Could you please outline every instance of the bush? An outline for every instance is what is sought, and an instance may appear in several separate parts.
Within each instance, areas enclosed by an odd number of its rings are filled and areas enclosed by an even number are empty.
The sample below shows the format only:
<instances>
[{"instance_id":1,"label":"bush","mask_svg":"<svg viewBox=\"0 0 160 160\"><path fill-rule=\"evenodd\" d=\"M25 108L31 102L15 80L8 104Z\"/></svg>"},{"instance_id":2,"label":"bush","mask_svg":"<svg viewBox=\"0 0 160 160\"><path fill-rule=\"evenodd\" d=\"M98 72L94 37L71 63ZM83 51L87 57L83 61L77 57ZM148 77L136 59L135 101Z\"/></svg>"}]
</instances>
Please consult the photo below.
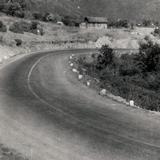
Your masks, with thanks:
<instances>
[{"instance_id":1,"label":"bush","mask_svg":"<svg viewBox=\"0 0 160 160\"><path fill-rule=\"evenodd\" d=\"M144 72L148 72L157 71L158 64L160 63L160 46L158 44L154 44L151 40L147 39L146 40L145 42L140 44L140 47L139 52L135 57L135 61L137 65L143 73Z\"/></svg>"},{"instance_id":2,"label":"bush","mask_svg":"<svg viewBox=\"0 0 160 160\"><path fill-rule=\"evenodd\" d=\"M15 2L13 3L7 3L4 8L3 10L6 14L10 15L15 16L15 12L18 11L22 10L21 9L21 7L19 3Z\"/></svg>"},{"instance_id":3,"label":"bush","mask_svg":"<svg viewBox=\"0 0 160 160\"><path fill-rule=\"evenodd\" d=\"M4 22L0 21L0 32L7 32L7 27L2 23Z\"/></svg>"},{"instance_id":4,"label":"bush","mask_svg":"<svg viewBox=\"0 0 160 160\"><path fill-rule=\"evenodd\" d=\"M97 58L97 63L96 68L100 70L104 69L107 65L109 65L113 63L114 56L113 49L112 50L109 46L105 45L101 47L103 48L100 49L100 53Z\"/></svg>"},{"instance_id":5,"label":"bush","mask_svg":"<svg viewBox=\"0 0 160 160\"><path fill-rule=\"evenodd\" d=\"M11 32L23 34L24 32L22 27L20 23L18 22L16 22L12 24L9 28L9 29Z\"/></svg>"},{"instance_id":6,"label":"bush","mask_svg":"<svg viewBox=\"0 0 160 160\"><path fill-rule=\"evenodd\" d=\"M19 33L23 34L25 32L30 32L30 33L43 35L44 33L43 29L38 22L34 21L30 22L32 23L24 21L18 21L20 22L16 22L11 25L9 29L11 31L15 33Z\"/></svg>"},{"instance_id":7,"label":"bush","mask_svg":"<svg viewBox=\"0 0 160 160\"><path fill-rule=\"evenodd\" d=\"M14 16L21 18L24 18L25 16L25 12L23 11L15 11L14 14Z\"/></svg>"},{"instance_id":8,"label":"bush","mask_svg":"<svg viewBox=\"0 0 160 160\"><path fill-rule=\"evenodd\" d=\"M32 21L30 30L32 30L30 32L35 34L44 35L44 31L42 27L39 22L35 21Z\"/></svg>"},{"instance_id":9,"label":"bush","mask_svg":"<svg viewBox=\"0 0 160 160\"><path fill-rule=\"evenodd\" d=\"M6 2L4 3L2 8L1 10L7 14L9 15L16 16L22 18L24 18L25 14L24 10L25 10L27 6L25 0L15 0L7 3Z\"/></svg>"},{"instance_id":10,"label":"bush","mask_svg":"<svg viewBox=\"0 0 160 160\"><path fill-rule=\"evenodd\" d=\"M149 20L144 19L142 23L143 26L146 27L150 27L152 23L152 22L153 21Z\"/></svg>"},{"instance_id":11,"label":"bush","mask_svg":"<svg viewBox=\"0 0 160 160\"><path fill-rule=\"evenodd\" d=\"M40 24L36 21L32 21L31 24L30 29L32 30L36 30L38 25Z\"/></svg>"},{"instance_id":12,"label":"bush","mask_svg":"<svg viewBox=\"0 0 160 160\"><path fill-rule=\"evenodd\" d=\"M66 16L65 15L62 19L62 21L65 25L70 26L74 26L78 27L81 22L82 21L80 17Z\"/></svg>"},{"instance_id":13,"label":"bush","mask_svg":"<svg viewBox=\"0 0 160 160\"><path fill-rule=\"evenodd\" d=\"M128 28L129 27L129 23L128 20L121 20L113 21L115 20L110 20L108 23L108 27L119 28Z\"/></svg>"},{"instance_id":14,"label":"bush","mask_svg":"<svg viewBox=\"0 0 160 160\"><path fill-rule=\"evenodd\" d=\"M88 64L85 57L80 57L77 61L80 67L84 69L87 75L91 76L100 80L100 84L99 84L101 88L105 88L115 95L120 96L128 100L134 100L135 104L143 108L151 110L160 111L160 99L159 95L160 91L160 47L158 44L154 44L148 37L145 37L145 41L140 44L140 49L138 54L133 55L129 55L125 54L120 57L115 57L113 50L107 46L103 46L100 50L98 54L93 56L94 61Z\"/></svg>"},{"instance_id":15,"label":"bush","mask_svg":"<svg viewBox=\"0 0 160 160\"><path fill-rule=\"evenodd\" d=\"M43 14L39 12L34 12L32 15L35 20L42 20L43 18Z\"/></svg>"},{"instance_id":16,"label":"bush","mask_svg":"<svg viewBox=\"0 0 160 160\"><path fill-rule=\"evenodd\" d=\"M21 46L22 44L22 40L20 39L15 39L16 45L17 46Z\"/></svg>"},{"instance_id":17,"label":"bush","mask_svg":"<svg viewBox=\"0 0 160 160\"><path fill-rule=\"evenodd\" d=\"M0 3L0 11L2 12L3 11L5 6L4 3Z\"/></svg>"}]
</instances>

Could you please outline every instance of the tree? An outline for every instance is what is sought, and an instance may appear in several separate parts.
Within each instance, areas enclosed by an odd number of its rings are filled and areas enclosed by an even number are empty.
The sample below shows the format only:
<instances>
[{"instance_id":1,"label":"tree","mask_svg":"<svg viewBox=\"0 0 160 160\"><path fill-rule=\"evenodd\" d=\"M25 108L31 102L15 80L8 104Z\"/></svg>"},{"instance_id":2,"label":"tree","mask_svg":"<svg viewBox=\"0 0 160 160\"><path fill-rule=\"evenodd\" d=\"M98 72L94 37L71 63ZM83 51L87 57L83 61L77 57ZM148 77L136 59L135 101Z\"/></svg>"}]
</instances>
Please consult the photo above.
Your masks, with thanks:
<instances>
[{"instance_id":1,"label":"tree","mask_svg":"<svg viewBox=\"0 0 160 160\"><path fill-rule=\"evenodd\" d=\"M148 27L151 26L151 20L148 20L144 19L143 21L143 25L144 27Z\"/></svg>"},{"instance_id":2,"label":"tree","mask_svg":"<svg viewBox=\"0 0 160 160\"><path fill-rule=\"evenodd\" d=\"M145 41L140 44L140 47L139 52L136 56L135 54L135 62L136 64L143 73L148 72L152 72L157 71L158 67L159 69L158 65L160 62L160 46L157 44L156 43L154 44L150 39L146 38Z\"/></svg>"},{"instance_id":3,"label":"tree","mask_svg":"<svg viewBox=\"0 0 160 160\"><path fill-rule=\"evenodd\" d=\"M103 45L99 51L100 51L100 53L97 58L97 61L96 68L100 70L105 69L103 68L107 67L107 65L113 64L114 55L113 51L112 47L111 49L108 45Z\"/></svg>"}]
</instances>

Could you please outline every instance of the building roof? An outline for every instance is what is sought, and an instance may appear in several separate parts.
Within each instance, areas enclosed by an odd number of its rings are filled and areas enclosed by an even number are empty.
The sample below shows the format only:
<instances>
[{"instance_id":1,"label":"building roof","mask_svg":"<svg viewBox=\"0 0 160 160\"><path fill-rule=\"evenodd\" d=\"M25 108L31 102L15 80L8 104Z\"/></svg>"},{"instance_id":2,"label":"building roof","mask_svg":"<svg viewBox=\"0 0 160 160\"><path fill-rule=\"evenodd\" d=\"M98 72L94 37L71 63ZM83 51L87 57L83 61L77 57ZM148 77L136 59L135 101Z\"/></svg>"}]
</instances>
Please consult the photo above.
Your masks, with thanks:
<instances>
[{"instance_id":1,"label":"building roof","mask_svg":"<svg viewBox=\"0 0 160 160\"><path fill-rule=\"evenodd\" d=\"M84 21L87 21L89 23L107 23L108 21L109 20L105 17L86 17L85 16Z\"/></svg>"}]
</instances>

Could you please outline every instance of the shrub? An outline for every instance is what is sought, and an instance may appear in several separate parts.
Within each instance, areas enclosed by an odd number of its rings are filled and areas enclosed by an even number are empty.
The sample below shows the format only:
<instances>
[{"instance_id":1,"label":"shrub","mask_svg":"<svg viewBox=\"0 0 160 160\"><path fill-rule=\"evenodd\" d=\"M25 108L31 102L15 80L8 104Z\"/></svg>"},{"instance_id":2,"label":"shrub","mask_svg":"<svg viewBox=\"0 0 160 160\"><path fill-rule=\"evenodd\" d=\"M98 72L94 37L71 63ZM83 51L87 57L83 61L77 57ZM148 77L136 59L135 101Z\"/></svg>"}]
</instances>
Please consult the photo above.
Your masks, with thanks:
<instances>
[{"instance_id":1,"label":"shrub","mask_svg":"<svg viewBox=\"0 0 160 160\"><path fill-rule=\"evenodd\" d=\"M14 12L14 16L21 18L24 18L25 16L25 12L24 11L20 11L18 10Z\"/></svg>"},{"instance_id":2,"label":"shrub","mask_svg":"<svg viewBox=\"0 0 160 160\"><path fill-rule=\"evenodd\" d=\"M36 34L44 35L44 31L42 27L39 22L35 21L33 21L32 20L31 25L30 31L31 30L30 32Z\"/></svg>"},{"instance_id":3,"label":"shrub","mask_svg":"<svg viewBox=\"0 0 160 160\"><path fill-rule=\"evenodd\" d=\"M144 27L148 27L151 26L152 22L153 21L144 19L142 23Z\"/></svg>"},{"instance_id":4,"label":"shrub","mask_svg":"<svg viewBox=\"0 0 160 160\"><path fill-rule=\"evenodd\" d=\"M18 22L16 22L12 24L9 28L9 29L11 32L23 34L24 32L22 27L20 23Z\"/></svg>"},{"instance_id":5,"label":"shrub","mask_svg":"<svg viewBox=\"0 0 160 160\"><path fill-rule=\"evenodd\" d=\"M20 22L16 22L11 25L9 29L11 31L15 33L19 33L23 34L25 32L29 32L34 34L38 34L38 30L40 35L41 35L45 34L44 33L43 29L38 22L34 21L30 22L32 23L24 21L18 21Z\"/></svg>"},{"instance_id":6,"label":"shrub","mask_svg":"<svg viewBox=\"0 0 160 160\"><path fill-rule=\"evenodd\" d=\"M146 39L146 42L140 44L140 47L139 52L135 57L135 61L137 65L141 70L143 72L150 72L155 71L157 70L157 66L160 62L160 46L158 44L154 44L151 40Z\"/></svg>"},{"instance_id":7,"label":"shrub","mask_svg":"<svg viewBox=\"0 0 160 160\"><path fill-rule=\"evenodd\" d=\"M22 10L21 9L21 7L19 3L15 2L13 3L7 3L5 6L3 11L7 14L10 15L14 16L16 11Z\"/></svg>"},{"instance_id":8,"label":"shrub","mask_svg":"<svg viewBox=\"0 0 160 160\"><path fill-rule=\"evenodd\" d=\"M0 32L7 32L7 27L2 23L4 22L0 21Z\"/></svg>"},{"instance_id":9,"label":"shrub","mask_svg":"<svg viewBox=\"0 0 160 160\"><path fill-rule=\"evenodd\" d=\"M39 12L34 12L32 15L34 19L38 20L42 20L43 18L43 14Z\"/></svg>"},{"instance_id":10,"label":"shrub","mask_svg":"<svg viewBox=\"0 0 160 160\"><path fill-rule=\"evenodd\" d=\"M16 16L22 18L24 18L25 14L24 10L26 9L27 5L26 6L26 1L24 0L16 0L6 3L4 3L3 6L2 11L9 15Z\"/></svg>"},{"instance_id":11,"label":"shrub","mask_svg":"<svg viewBox=\"0 0 160 160\"><path fill-rule=\"evenodd\" d=\"M82 21L80 17L66 16L65 15L62 19L62 21L65 25L70 26L79 26L79 25L81 22Z\"/></svg>"},{"instance_id":12,"label":"shrub","mask_svg":"<svg viewBox=\"0 0 160 160\"><path fill-rule=\"evenodd\" d=\"M128 20L121 20L113 21L115 20L110 20L108 23L108 27L121 28L128 28L129 27L129 23Z\"/></svg>"},{"instance_id":13,"label":"shrub","mask_svg":"<svg viewBox=\"0 0 160 160\"><path fill-rule=\"evenodd\" d=\"M4 3L0 3L0 11L3 11L4 9L4 5L5 7Z\"/></svg>"},{"instance_id":14,"label":"shrub","mask_svg":"<svg viewBox=\"0 0 160 160\"><path fill-rule=\"evenodd\" d=\"M17 46L21 46L22 44L22 40L20 39L15 39L16 45Z\"/></svg>"},{"instance_id":15,"label":"shrub","mask_svg":"<svg viewBox=\"0 0 160 160\"><path fill-rule=\"evenodd\" d=\"M97 63L96 68L100 70L104 69L107 65L109 65L113 63L114 56L113 49L106 45L103 45L100 50L100 53L97 58Z\"/></svg>"},{"instance_id":16,"label":"shrub","mask_svg":"<svg viewBox=\"0 0 160 160\"><path fill-rule=\"evenodd\" d=\"M99 86L108 90L115 95L120 96L128 100L134 100L135 104L143 108L151 110L160 111L160 99L159 95L160 91L160 47L158 44L154 44L149 38L150 37L145 37L145 41L140 44L140 52L134 55L129 55L125 54L120 57L116 57L112 49L107 46L103 46L100 50L99 53L93 56L94 61L90 63L86 63L86 57L81 57L76 61L80 64L78 65L85 70L85 73L91 76L100 80Z\"/></svg>"},{"instance_id":17,"label":"shrub","mask_svg":"<svg viewBox=\"0 0 160 160\"><path fill-rule=\"evenodd\" d=\"M32 21L31 24L30 29L32 30L36 30L38 25L40 24L36 21Z\"/></svg>"}]
</instances>

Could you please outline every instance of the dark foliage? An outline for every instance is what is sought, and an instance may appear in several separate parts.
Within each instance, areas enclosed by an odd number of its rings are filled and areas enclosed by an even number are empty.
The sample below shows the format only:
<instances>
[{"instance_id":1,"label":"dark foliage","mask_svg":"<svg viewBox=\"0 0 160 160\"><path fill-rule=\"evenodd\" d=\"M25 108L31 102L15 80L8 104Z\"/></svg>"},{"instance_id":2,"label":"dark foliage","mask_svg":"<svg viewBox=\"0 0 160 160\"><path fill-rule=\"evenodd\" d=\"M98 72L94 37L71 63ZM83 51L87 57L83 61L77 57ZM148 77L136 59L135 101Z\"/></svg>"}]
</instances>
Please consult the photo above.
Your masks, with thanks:
<instances>
[{"instance_id":1,"label":"dark foliage","mask_svg":"<svg viewBox=\"0 0 160 160\"><path fill-rule=\"evenodd\" d=\"M44 33L43 29L40 25L39 22L35 21L32 21L31 23L24 21L18 21L20 22L16 22L11 25L9 29L11 31L15 33L19 33L23 34L25 32L30 32L30 33L43 35Z\"/></svg>"},{"instance_id":2,"label":"dark foliage","mask_svg":"<svg viewBox=\"0 0 160 160\"><path fill-rule=\"evenodd\" d=\"M12 24L9 28L10 31L16 33L23 34L24 32L22 27L19 22L16 22Z\"/></svg>"},{"instance_id":3,"label":"dark foliage","mask_svg":"<svg viewBox=\"0 0 160 160\"><path fill-rule=\"evenodd\" d=\"M13 1L12 1L8 3L6 2L5 4L4 2L2 6L1 4L0 10L8 15L15 16L20 18L24 18L25 16L26 7L27 7L25 0L15 0Z\"/></svg>"},{"instance_id":4,"label":"dark foliage","mask_svg":"<svg viewBox=\"0 0 160 160\"><path fill-rule=\"evenodd\" d=\"M159 98L160 90L160 46L151 42L146 36L145 42L140 44L140 49L138 54L132 55L125 54L120 57L116 57L113 53L113 50L106 46L102 47L98 56L94 56L94 62L89 64L85 63L85 58L81 58L78 62L82 68L86 69L85 73L95 78L100 80L100 87L105 88L114 94L122 97L128 100L134 100L137 105L143 108L151 110L160 111L160 96Z\"/></svg>"},{"instance_id":5,"label":"dark foliage","mask_svg":"<svg viewBox=\"0 0 160 160\"><path fill-rule=\"evenodd\" d=\"M43 18L43 14L39 12L33 12L32 14L34 19L37 20L42 20Z\"/></svg>"},{"instance_id":6,"label":"dark foliage","mask_svg":"<svg viewBox=\"0 0 160 160\"><path fill-rule=\"evenodd\" d=\"M152 22L153 21L149 20L144 19L142 23L143 26L146 27L150 27L152 23Z\"/></svg>"},{"instance_id":7,"label":"dark foliage","mask_svg":"<svg viewBox=\"0 0 160 160\"><path fill-rule=\"evenodd\" d=\"M143 72L150 72L157 71L159 67L158 65L160 62L160 46L158 44L154 44L151 40L146 40L146 43L143 43L140 45L140 49L139 53L135 56L135 60L136 64L140 69Z\"/></svg>"},{"instance_id":8,"label":"dark foliage","mask_svg":"<svg viewBox=\"0 0 160 160\"><path fill-rule=\"evenodd\" d=\"M16 45L17 46L21 46L22 44L22 40L20 39L15 39Z\"/></svg>"},{"instance_id":9,"label":"dark foliage","mask_svg":"<svg viewBox=\"0 0 160 160\"><path fill-rule=\"evenodd\" d=\"M107 67L107 65L109 65L113 63L114 56L113 49L109 47L106 45L102 46L102 48L100 49L100 53L97 58L97 63L96 68L100 70L105 69L103 68Z\"/></svg>"},{"instance_id":10,"label":"dark foliage","mask_svg":"<svg viewBox=\"0 0 160 160\"><path fill-rule=\"evenodd\" d=\"M0 21L0 32L7 32L7 27L2 23L4 22Z\"/></svg>"},{"instance_id":11,"label":"dark foliage","mask_svg":"<svg viewBox=\"0 0 160 160\"><path fill-rule=\"evenodd\" d=\"M82 21L81 17L76 17L68 16L64 16L62 19L62 21L65 25L70 26L74 26L78 27L79 25Z\"/></svg>"},{"instance_id":12,"label":"dark foliage","mask_svg":"<svg viewBox=\"0 0 160 160\"><path fill-rule=\"evenodd\" d=\"M130 26L128 20L121 20L113 21L115 20L110 20L108 23L108 27L119 28L128 28Z\"/></svg>"}]
</instances>

